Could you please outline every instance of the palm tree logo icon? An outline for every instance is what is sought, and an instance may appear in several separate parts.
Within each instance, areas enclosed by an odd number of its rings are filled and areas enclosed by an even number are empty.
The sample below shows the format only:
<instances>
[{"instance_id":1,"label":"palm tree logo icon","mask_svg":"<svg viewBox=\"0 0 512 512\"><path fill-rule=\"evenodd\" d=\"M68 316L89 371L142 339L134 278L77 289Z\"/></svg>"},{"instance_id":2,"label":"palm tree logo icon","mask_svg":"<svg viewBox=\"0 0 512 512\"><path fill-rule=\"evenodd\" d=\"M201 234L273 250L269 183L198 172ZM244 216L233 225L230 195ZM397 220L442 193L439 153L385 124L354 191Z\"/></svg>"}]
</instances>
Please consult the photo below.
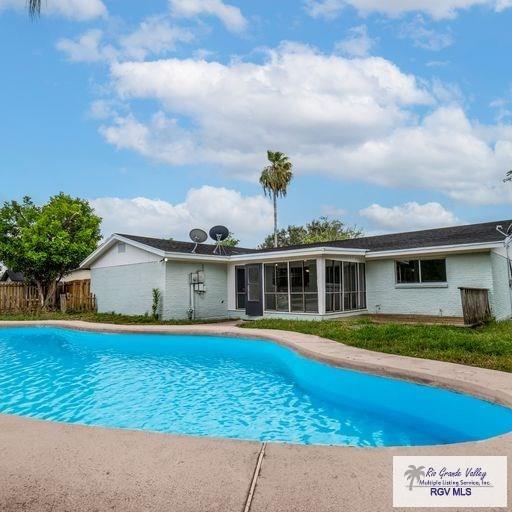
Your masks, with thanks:
<instances>
[{"instance_id":1,"label":"palm tree logo icon","mask_svg":"<svg viewBox=\"0 0 512 512\"><path fill-rule=\"evenodd\" d=\"M405 471L404 475L409 481L409 490L412 491L413 485L416 480L419 481L420 479L421 478L425 476L425 472L423 471L425 467L423 466L419 466L417 467L413 465L409 465L408 467L409 469Z\"/></svg>"}]
</instances>

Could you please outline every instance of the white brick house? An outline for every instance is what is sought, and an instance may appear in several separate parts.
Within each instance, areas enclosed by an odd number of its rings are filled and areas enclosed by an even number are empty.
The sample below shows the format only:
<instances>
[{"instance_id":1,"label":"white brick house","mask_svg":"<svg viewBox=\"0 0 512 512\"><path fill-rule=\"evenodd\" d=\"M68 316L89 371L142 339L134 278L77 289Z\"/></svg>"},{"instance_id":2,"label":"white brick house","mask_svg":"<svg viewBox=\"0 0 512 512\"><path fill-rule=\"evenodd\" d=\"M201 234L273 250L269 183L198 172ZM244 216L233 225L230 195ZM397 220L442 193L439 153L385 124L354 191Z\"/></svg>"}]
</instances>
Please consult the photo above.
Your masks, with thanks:
<instances>
[{"instance_id":1,"label":"white brick house","mask_svg":"<svg viewBox=\"0 0 512 512\"><path fill-rule=\"evenodd\" d=\"M99 311L132 314L150 313L152 303L152 289L158 288L162 294L161 314L165 319L247 317L276 317L312 319L332 318L363 313L398 314L461 317L462 309L459 287L487 289L492 313L497 320L511 318L510 264L507 259L503 236L495 230L498 224L508 226L512 221L497 222L427 230L265 250L226 248L225 254L215 254L213 245L199 244L195 251L193 243L118 234L114 234L82 263L81 268L91 269L91 287L96 296Z\"/></svg>"}]
</instances>

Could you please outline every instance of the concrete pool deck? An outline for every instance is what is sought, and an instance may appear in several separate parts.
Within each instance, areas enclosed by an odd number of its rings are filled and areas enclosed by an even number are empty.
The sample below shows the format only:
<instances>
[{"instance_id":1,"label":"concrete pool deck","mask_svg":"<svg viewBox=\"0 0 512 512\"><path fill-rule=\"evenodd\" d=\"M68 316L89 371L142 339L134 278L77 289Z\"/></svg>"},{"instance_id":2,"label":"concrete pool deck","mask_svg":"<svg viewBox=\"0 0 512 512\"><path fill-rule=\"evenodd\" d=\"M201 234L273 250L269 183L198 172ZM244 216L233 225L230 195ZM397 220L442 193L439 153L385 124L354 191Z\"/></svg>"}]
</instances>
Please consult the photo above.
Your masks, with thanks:
<instances>
[{"instance_id":1,"label":"concrete pool deck","mask_svg":"<svg viewBox=\"0 0 512 512\"><path fill-rule=\"evenodd\" d=\"M244 511L253 481L256 481L249 511L318 512L328 511L373 512L409 509L392 509L392 455L509 455L509 504L512 496L512 434L480 442L439 446L372 449L248 442L214 438L190 437L54 423L0 414L0 510L5 511L188 511ZM289 332L238 328L233 323L183 326L148 326L93 324L84 322L48 321L44 322L0 322L0 327L38 324L108 332L140 332L202 334L270 339L291 347L308 356L340 366L442 386L473 394L512 407L512 374L446 363L378 353L350 347L314 336ZM258 466L257 480L252 479Z\"/></svg>"}]
</instances>

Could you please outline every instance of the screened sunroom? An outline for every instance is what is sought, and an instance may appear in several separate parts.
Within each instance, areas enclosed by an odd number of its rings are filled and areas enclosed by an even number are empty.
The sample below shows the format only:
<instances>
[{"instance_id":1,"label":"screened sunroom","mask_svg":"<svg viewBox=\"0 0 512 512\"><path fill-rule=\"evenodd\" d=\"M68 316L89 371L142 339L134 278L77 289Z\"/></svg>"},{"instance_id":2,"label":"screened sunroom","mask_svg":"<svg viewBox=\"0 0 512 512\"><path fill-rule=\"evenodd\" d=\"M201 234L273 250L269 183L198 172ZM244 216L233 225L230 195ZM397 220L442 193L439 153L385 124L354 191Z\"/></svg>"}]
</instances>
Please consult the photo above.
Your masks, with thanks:
<instances>
[{"instance_id":1,"label":"screened sunroom","mask_svg":"<svg viewBox=\"0 0 512 512\"><path fill-rule=\"evenodd\" d=\"M352 257L340 258L311 257L306 259L282 259L257 263L252 261L231 266L230 273L232 275L230 295L234 309L242 315L255 316L272 316L303 315L307 316L340 315L366 309L365 262Z\"/></svg>"}]
</instances>

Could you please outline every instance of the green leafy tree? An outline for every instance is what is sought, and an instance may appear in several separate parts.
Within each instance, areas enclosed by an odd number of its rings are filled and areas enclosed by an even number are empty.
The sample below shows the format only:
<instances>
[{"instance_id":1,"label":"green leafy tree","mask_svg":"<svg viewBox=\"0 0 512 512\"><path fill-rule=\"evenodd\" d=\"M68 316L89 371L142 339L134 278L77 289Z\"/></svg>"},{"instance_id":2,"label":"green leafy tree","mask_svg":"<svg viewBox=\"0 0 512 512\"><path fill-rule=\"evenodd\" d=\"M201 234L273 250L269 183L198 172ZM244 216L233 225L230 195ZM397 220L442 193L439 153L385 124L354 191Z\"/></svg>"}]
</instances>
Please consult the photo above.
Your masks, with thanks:
<instances>
[{"instance_id":1,"label":"green leafy tree","mask_svg":"<svg viewBox=\"0 0 512 512\"><path fill-rule=\"evenodd\" d=\"M277 234L279 247L285 247L295 245L342 240L360 237L362 235L362 231L356 227L346 226L342 220L338 219L332 219L324 216L309 222L304 226L289 225L286 229L279 230ZM269 234L260 246L262 248L269 248L274 247L274 238L273 234Z\"/></svg>"},{"instance_id":2,"label":"green leafy tree","mask_svg":"<svg viewBox=\"0 0 512 512\"><path fill-rule=\"evenodd\" d=\"M13 201L4 203L0 210L0 261L13 270L23 272L26 280L37 287L41 309L47 309L55 295L57 285L64 275L78 267L81 261L95 249L101 238L100 231L101 219L96 215L87 201L61 193L50 198L49 202L42 206L38 206L28 197L24 197L22 202Z\"/></svg>"},{"instance_id":3,"label":"green leafy tree","mask_svg":"<svg viewBox=\"0 0 512 512\"><path fill-rule=\"evenodd\" d=\"M239 239L235 238L234 233L230 232L228 238L222 241L220 245L224 247L237 247L240 241Z\"/></svg>"},{"instance_id":4,"label":"green leafy tree","mask_svg":"<svg viewBox=\"0 0 512 512\"><path fill-rule=\"evenodd\" d=\"M271 197L273 202L274 220L274 247L278 247L277 210L277 198L286 196L287 188L291 181L293 176L292 168L292 164L284 153L279 152L267 151L267 157L270 163L262 172L260 178L260 184L262 185L265 195Z\"/></svg>"}]
</instances>

